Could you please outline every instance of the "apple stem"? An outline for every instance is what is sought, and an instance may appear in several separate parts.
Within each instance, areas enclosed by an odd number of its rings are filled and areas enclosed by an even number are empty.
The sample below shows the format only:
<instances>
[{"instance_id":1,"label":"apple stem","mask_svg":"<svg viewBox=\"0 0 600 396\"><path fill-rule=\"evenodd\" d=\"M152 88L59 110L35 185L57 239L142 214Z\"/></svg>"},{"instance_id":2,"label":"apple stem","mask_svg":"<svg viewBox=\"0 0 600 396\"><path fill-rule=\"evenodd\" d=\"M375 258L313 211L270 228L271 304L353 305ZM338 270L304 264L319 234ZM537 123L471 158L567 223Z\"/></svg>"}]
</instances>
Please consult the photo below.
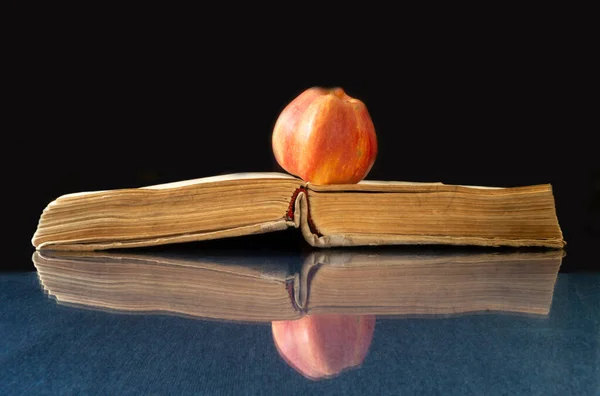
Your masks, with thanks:
<instances>
[{"instance_id":1,"label":"apple stem","mask_svg":"<svg viewBox=\"0 0 600 396\"><path fill-rule=\"evenodd\" d=\"M345 97L345 91L340 87L335 87L337 88L333 88L332 93L337 97L341 99Z\"/></svg>"}]
</instances>

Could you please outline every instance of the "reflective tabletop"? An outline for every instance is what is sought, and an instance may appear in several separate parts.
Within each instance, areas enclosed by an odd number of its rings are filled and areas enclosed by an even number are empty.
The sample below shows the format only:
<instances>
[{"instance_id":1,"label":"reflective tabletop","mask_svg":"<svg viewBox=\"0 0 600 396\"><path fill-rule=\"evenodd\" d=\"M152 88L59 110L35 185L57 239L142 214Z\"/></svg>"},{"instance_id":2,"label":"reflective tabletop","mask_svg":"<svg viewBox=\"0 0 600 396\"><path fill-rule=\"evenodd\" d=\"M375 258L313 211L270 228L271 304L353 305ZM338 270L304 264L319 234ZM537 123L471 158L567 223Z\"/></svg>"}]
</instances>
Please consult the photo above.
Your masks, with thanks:
<instances>
[{"instance_id":1,"label":"reflective tabletop","mask_svg":"<svg viewBox=\"0 0 600 396\"><path fill-rule=\"evenodd\" d=\"M392 248L332 249L291 252L257 252L250 250L183 250L167 249L90 252L35 252L32 257L34 271L0 272L0 395L46 395L71 394L110 395L142 394L173 395L263 395L268 394L401 395L600 395L600 272L562 272L563 250L527 250Z\"/></svg>"}]
</instances>

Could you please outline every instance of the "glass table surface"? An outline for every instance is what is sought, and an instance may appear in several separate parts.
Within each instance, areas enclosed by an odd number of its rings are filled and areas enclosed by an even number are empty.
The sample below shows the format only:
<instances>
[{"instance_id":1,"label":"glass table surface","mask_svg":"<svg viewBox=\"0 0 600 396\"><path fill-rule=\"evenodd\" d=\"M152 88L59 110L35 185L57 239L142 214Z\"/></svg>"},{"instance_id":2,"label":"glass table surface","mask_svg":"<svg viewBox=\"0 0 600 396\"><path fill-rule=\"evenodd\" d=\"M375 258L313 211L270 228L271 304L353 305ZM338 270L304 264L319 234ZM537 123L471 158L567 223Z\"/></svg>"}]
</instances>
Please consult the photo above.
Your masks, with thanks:
<instances>
[{"instance_id":1,"label":"glass table surface","mask_svg":"<svg viewBox=\"0 0 600 396\"><path fill-rule=\"evenodd\" d=\"M69 394L112 395L140 394L173 395L371 395L600 395L600 272L561 272L563 252L530 250L387 249L376 248L301 252L259 253L221 250L208 252L168 250L82 253L34 253L34 271L0 273L0 395L56 395Z\"/></svg>"}]
</instances>

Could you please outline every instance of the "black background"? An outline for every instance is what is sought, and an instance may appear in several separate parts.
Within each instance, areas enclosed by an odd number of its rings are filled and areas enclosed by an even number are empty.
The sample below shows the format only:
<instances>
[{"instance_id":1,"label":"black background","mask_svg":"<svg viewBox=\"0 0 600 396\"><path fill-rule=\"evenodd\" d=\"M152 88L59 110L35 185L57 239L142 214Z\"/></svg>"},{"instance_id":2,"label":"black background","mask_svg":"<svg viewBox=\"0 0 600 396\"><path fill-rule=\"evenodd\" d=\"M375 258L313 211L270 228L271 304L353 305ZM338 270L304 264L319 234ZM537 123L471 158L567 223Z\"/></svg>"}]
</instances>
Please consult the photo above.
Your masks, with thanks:
<instances>
[{"instance_id":1,"label":"black background","mask_svg":"<svg viewBox=\"0 0 600 396\"><path fill-rule=\"evenodd\" d=\"M266 34L249 36L244 28L229 38L225 30L191 27L162 28L159 22L116 29L113 24L97 22L87 29L85 19L76 25L53 24L47 29L38 29L5 58L12 67L6 78L17 87L7 95L10 103L5 109L5 210L8 214L4 269L31 269L31 239L42 211L51 200L65 193L140 186L234 172L259 171L281 171L273 157L270 138L274 122L285 105L305 89L314 86L339 86L366 103L376 128L380 152L368 179L422 181L495 186L513 186L543 183L553 184L559 221L567 243L564 270L596 269L600 266L594 247L600 239L600 161L595 143L599 130L582 122L592 110L591 102L581 101L580 90L586 91L584 72L586 58L557 32L553 35L534 29L510 36L503 30L500 34L447 30L430 34L425 30L373 39L347 33L341 36L321 28L316 36L289 42L284 30L269 28ZM252 240L270 246L285 246L288 234Z\"/></svg>"}]
</instances>

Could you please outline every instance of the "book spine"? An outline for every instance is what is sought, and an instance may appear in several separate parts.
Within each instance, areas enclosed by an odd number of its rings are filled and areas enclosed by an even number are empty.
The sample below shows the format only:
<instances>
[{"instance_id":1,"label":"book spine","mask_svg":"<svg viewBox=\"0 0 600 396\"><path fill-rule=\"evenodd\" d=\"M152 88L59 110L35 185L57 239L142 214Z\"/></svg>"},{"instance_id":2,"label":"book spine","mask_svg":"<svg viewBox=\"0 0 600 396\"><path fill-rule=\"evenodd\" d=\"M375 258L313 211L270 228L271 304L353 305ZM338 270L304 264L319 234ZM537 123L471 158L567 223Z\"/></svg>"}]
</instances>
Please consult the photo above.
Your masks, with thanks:
<instances>
[{"instance_id":1,"label":"book spine","mask_svg":"<svg viewBox=\"0 0 600 396\"><path fill-rule=\"evenodd\" d=\"M313 221L310 211L310 206L309 202L308 193L305 187L299 187L293 192L288 209L286 215L286 220L293 221L298 224L301 220L297 218L296 214L300 209L298 206L298 202L299 194L302 193L306 202L306 219L310 232L318 237L324 236L318 230Z\"/></svg>"}]
</instances>

